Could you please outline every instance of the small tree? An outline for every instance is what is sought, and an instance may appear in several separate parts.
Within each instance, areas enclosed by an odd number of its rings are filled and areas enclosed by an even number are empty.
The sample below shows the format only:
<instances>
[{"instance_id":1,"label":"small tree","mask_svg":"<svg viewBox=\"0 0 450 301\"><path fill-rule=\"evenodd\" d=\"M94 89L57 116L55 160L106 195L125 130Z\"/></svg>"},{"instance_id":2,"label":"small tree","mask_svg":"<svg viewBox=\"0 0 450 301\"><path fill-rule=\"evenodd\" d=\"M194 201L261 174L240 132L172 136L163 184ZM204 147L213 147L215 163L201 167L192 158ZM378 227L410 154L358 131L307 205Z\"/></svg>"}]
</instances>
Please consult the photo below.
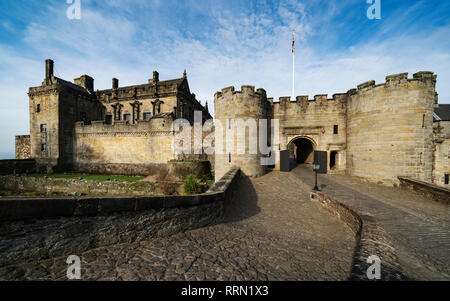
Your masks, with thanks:
<instances>
[{"instance_id":1,"label":"small tree","mask_svg":"<svg viewBox=\"0 0 450 301\"><path fill-rule=\"evenodd\" d=\"M190 175L187 176L183 184L184 192L189 195L194 194L201 193L201 186L199 182L194 176L190 174Z\"/></svg>"}]
</instances>

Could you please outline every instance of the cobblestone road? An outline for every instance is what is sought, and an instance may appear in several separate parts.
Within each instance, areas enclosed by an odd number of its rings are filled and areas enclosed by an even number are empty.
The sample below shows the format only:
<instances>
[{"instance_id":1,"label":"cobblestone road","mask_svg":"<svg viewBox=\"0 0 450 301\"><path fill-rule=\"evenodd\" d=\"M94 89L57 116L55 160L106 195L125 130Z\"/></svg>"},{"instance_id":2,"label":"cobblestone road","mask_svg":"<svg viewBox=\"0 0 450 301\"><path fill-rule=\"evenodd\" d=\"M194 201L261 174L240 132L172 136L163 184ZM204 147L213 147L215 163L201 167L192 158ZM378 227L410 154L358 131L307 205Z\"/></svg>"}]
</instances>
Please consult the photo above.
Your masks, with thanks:
<instances>
[{"instance_id":1,"label":"cobblestone road","mask_svg":"<svg viewBox=\"0 0 450 301\"><path fill-rule=\"evenodd\" d=\"M363 212L371 213L380 222L393 238L398 255L405 272L408 277L419 280L450 280L450 272L449 268L450 256L450 210L449 206L425 198L411 191L365 183L357 179L341 175L319 175L319 185L325 193L332 195ZM314 185L314 175L309 166L298 166L291 173L309 185Z\"/></svg>"},{"instance_id":2,"label":"cobblestone road","mask_svg":"<svg viewBox=\"0 0 450 301\"><path fill-rule=\"evenodd\" d=\"M314 202L309 201L310 186L306 186L298 177L291 173L272 172L255 180L243 179L236 199L226 206L225 222L220 224L176 235L166 238L154 239L138 243L123 244L91 250L79 255L82 261L82 279L87 280L346 280L350 273L355 241L354 235L349 228ZM66 279L66 258L55 258L44 262L26 264L0 269L0 279Z\"/></svg>"}]
</instances>

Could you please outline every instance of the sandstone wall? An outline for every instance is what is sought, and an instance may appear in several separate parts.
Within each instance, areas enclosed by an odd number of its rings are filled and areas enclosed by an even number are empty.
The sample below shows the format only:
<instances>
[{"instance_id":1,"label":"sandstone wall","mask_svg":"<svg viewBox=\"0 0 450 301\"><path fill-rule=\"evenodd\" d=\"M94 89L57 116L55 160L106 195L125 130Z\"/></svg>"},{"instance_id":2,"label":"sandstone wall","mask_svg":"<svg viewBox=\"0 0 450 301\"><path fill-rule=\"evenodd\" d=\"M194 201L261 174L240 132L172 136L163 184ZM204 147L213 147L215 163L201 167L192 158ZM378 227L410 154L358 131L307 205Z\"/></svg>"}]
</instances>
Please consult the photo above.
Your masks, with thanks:
<instances>
[{"instance_id":1,"label":"sandstone wall","mask_svg":"<svg viewBox=\"0 0 450 301\"><path fill-rule=\"evenodd\" d=\"M434 153L433 160L434 158L433 171L433 183L437 185L445 187L450 188L450 184L445 184L445 174L450 175L450 121L440 121L434 123Z\"/></svg>"},{"instance_id":2,"label":"sandstone wall","mask_svg":"<svg viewBox=\"0 0 450 301\"><path fill-rule=\"evenodd\" d=\"M294 146L295 140L299 138L305 138L312 142L314 150L328 151L328 162L330 162L330 155L332 151L337 152L337 160L335 168L329 172L342 171L346 169L346 110L347 94L336 94L329 100L326 95L316 95L312 100L305 96L297 96L295 101L291 101L289 97L283 97L273 104L274 119L279 119L280 125L280 149L284 150ZM338 133L334 135L334 126L337 126ZM270 98L269 101L274 101Z\"/></svg>"},{"instance_id":3,"label":"sandstone wall","mask_svg":"<svg viewBox=\"0 0 450 301\"><path fill-rule=\"evenodd\" d=\"M104 122L93 122L92 125L84 125L81 123L75 123L74 150L75 169L89 169L90 165L94 170L99 170L101 166L108 165L112 167L116 166L124 170L123 165L135 166L138 169L143 166L146 171L153 168L157 168L158 164L165 164L172 159L176 159L173 153L172 146L174 135L171 129L172 125L172 118L159 118L148 121L138 121L137 124L129 124L126 122L116 122L112 125L105 124Z\"/></svg>"},{"instance_id":4,"label":"sandstone wall","mask_svg":"<svg viewBox=\"0 0 450 301\"><path fill-rule=\"evenodd\" d=\"M16 136L15 139L15 158L18 159L30 159L31 157L31 146L30 135L24 135L22 136Z\"/></svg>"},{"instance_id":5,"label":"sandstone wall","mask_svg":"<svg viewBox=\"0 0 450 301\"><path fill-rule=\"evenodd\" d=\"M53 85L40 88L30 88L29 99L30 127L30 145L31 157L36 159L39 164L55 166L58 160L60 151L59 150L59 98L58 85L54 83ZM40 124L46 124L46 133L41 133L40 128ZM42 152L41 145L46 144L46 150ZM36 110L39 104L40 111Z\"/></svg>"},{"instance_id":6,"label":"sandstone wall","mask_svg":"<svg viewBox=\"0 0 450 301\"><path fill-rule=\"evenodd\" d=\"M433 118L434 106L436 98L435 91L436 76L431 72L421 72L414 74L413 79L408 79L406 73L386 77L386 83L378 85L373 81L360 85L357 90L348 91L349 96L347 107L347 172L352 175L366 178L381 183L398 183L397 176L405 176L424 181L431 182L432 168L433 144L432 138L433 130Z\"/></svg>"},{"instance_id":7,"label":"sandstone wall","mask_svg":"<svg viewBox=\"0 0 450 301\"><path fill-rule=\"evenodd\" d=\"M266 166L261 165L261 155L258 142L256 153L251 155L250 151L249 136L257 137L260 131L258 125L260 119L271 119L271 107L266 97L266 92L262 89L255 90L253 86L242 86L241 91L235 91L233 87L225 88L215 94L215 175L216 179L220 178L229 170L234 166L238 166L245 175L253 177L256 176L262 176L265 172ZM238 118L244 121L251 120L256 121L257 133L251 134L247 127L245 137L238 137L237 132L237 124L227 123L228 120L237 120ZM238 154L238 146L245 148L245 154ZM227 135L226 133L228 127L235 135ZM222 149L219 148L218 143L219 139L223 141ZM231 150L226 148L227 142L233 146ZM219 121L223 129L222 133L218 130ZM256 138L256 143L260 140Z\"/></svg>"}]
</instances>

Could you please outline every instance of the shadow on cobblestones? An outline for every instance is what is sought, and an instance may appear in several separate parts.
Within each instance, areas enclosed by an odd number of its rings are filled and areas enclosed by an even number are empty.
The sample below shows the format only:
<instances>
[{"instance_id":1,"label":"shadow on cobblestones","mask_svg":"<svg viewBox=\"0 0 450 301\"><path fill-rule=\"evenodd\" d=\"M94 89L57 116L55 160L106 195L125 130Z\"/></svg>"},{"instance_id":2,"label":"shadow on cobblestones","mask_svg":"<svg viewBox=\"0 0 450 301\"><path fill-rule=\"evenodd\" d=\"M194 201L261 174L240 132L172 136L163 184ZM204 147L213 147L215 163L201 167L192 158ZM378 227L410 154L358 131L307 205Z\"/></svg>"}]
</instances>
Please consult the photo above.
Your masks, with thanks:
<instances>
[{"instance_id":1,"label":"shadow on cobblestones","mask_svg":"<svg viewBox=\"0 0 450 301\"><path fill-rule=\"evenodd\" d=\"M250 179L246 176L242 175L240 179L239 187L236 192L236 196L241 196L245 195L245 198L241 197L234 197L229 203L225 204L225 209L224 216L222 221L225 223L241 221L258 214L261 210L258 206L258 197L254 187Z\"/></svg>"}]
</instances>

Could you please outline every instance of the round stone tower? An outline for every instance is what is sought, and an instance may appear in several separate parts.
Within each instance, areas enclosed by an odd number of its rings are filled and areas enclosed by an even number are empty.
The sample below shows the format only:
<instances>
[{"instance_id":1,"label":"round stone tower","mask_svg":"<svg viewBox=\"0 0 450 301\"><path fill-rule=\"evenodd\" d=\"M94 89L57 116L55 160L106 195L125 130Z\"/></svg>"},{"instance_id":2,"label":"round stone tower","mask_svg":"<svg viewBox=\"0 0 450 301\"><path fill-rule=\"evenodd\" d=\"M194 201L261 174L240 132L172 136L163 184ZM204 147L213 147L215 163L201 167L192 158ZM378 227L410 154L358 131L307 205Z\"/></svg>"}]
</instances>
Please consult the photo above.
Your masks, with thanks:
<instances>
[{"instance_id":1,"label":"round stone tower","mask_svg":"<svg viewBox=\"0 0 450 301\"><path fill-rule=\"evenodd\" d=\"M436 94L435 90L436 76L433 72L417 72L410 80L407 73L391 75L386 77L386 83L375 85L375 81L370 81L358 86L358 90L350 90L347 108L347 170L349 174L366 178L383 183L398 183L398 176L406 176L431 183L433 154L433 117Z\"/></svg>"},{"instance_id":2,"label":"round stone tower","mask_svg":"<svg viewBox=\"0 0 450 301\"><path fill-rule=\"evenodd\" d=\"M214 101L215 105L215 177L218 181L227 171L233 167L239 167L245 175L252 177L258 177L263 175L266 171L266 166L261 164L261 160L263 155L259 146L259 142L261 134L267 135L268 142L270 139L270 119L271 106L267 99L265 89L259 89L255 92L254 86L242 86L240 91L235 91L234 87L223 88L221 92L216 92ZM267 131L263 134L264 129L260 128L260 120L267 120Z\"/></svg>"}]
</instances>

